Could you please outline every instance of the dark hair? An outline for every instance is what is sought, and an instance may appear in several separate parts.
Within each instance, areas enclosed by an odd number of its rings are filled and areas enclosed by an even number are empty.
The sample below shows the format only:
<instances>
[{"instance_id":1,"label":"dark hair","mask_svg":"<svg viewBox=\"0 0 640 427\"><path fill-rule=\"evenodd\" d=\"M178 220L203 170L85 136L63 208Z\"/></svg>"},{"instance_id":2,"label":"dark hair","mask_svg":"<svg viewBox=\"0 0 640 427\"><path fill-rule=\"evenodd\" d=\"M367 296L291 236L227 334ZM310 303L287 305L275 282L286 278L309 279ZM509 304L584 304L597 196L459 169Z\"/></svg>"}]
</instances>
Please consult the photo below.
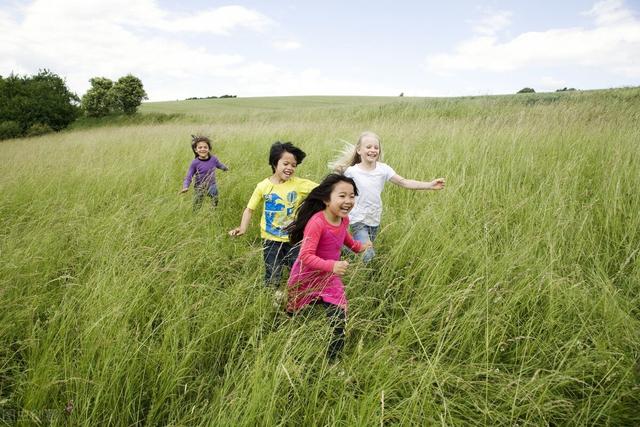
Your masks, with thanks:
<instances>
[{"instance_id":1,"label":"dark hair","mask_svg":"<svg viewBox=\"0 0 640 427\"><path fill-rule=\"evenodd\" d=\"M272 169L272 172L275 172L277 164L279 160L285 152L291 153L295 158L298 165L302 163L303 159L306 157L306 153L300 149L296 147L290 142L284 142L278 141L273 143L270 149L269 158L269 163Z\"/></svg>"},{"instance_id":2,"label":"dark hair","mask_svg":"<svg viewBox=\"0 0 640 427\"><path fill-rule=\"evenodd\" d=\"M205 136L199 135L191 135L192 140L191 145L192 150L194 153L196 157L198 157L197 150L196 152L196 147L199 142L204 142L208 145L209 149L210 152L211 150L211 142L209 138Z\"/></svg>"},{"instance_id":3,"label":"dark hair","mask_svg":"<svg viewBox=\"0 0 640 427\"><path fill-rule=\"evenodd\" d=\"M306 198L301 204L296 212L295 220L285 228L288 233L291 244L295 244L302 241L304 229L313 215L326 208L325 202L329 201L331 193L338 182L347 182L353 186L355 195L359 194L354 180L341 174L332 173L326 176L318 186L312 190Z\"/></svg>"}]
</instances>

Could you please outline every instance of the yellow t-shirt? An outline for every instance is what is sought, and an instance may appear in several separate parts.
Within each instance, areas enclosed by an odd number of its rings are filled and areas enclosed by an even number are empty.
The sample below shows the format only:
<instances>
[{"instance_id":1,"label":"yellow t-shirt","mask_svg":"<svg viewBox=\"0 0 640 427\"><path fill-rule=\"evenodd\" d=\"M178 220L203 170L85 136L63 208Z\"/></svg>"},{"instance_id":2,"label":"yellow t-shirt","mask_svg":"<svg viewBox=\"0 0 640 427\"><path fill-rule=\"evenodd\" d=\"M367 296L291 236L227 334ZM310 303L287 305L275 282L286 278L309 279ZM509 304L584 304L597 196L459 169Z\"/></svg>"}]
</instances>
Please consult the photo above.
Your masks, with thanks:
<instances>
[{"instance_id":1,"label":"yellow t-shirt","mask_svg":"<svg viewBox=\"0 0 640 427\"><path fill-rule=\"evenodd\" d=\"M290 179L280 184L274 184L268 178L258 183L248 203L247 208L255 211L262 203L263 209L261 220L261 237L268 240L272 240L282 242L288 242L288 235L284 230L294 219L295 210L313 188L315 188L318 184L310 180L296 177L291 177Z\"/></svg>"}]
</instances>

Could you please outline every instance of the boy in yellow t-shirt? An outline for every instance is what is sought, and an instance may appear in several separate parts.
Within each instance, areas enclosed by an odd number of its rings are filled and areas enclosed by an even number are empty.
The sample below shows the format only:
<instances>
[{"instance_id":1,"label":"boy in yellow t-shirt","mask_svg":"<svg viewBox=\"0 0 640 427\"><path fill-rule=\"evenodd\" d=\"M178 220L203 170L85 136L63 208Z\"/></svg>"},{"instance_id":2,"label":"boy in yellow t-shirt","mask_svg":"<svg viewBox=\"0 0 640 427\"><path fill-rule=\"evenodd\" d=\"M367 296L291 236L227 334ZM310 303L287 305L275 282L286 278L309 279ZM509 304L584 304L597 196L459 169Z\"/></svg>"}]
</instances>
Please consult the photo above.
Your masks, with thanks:
<instances>
[{"instance_id":1,"label":"boy in yellow t-shirt","mask_svg":"<svg viewBox=\"0 0 640 427\"><path fill-rule=\"evenodd\" d=\"M278 287L280 281L283 266L291 267L298 254L299 247L291 245L285 228L293 221L295 212L300 203L317 184L310 180L294 177L296 167L301 164L306 155L303 151L289 142L281 142L277 141L270 147L269 162L273 172L271 176L258 183L243 213L240 226L228 232L230 236L239 236L246 233L253 212L262 204L263 210L261 220L261 236L263 240L263 252L265 267L265 285Z\"/></svg>"}]
</instances>

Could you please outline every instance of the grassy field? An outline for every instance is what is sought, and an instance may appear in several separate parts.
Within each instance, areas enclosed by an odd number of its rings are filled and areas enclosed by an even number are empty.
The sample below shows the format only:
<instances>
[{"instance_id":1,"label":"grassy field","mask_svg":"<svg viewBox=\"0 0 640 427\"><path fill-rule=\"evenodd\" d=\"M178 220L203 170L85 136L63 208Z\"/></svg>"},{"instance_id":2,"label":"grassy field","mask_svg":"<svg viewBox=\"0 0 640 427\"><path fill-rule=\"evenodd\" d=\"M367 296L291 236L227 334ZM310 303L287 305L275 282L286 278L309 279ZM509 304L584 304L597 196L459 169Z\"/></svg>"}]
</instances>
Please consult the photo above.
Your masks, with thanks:
<instances>
[{"instance_id":1,"label":"grassy field","mask_svg":"<svg viewBox=\"0 0 640 427\"><path fill-rule=\"evenodd\" d=\"M137 118L79 125L66 133L0 143L0 425L267 425L640 425L640 125L640 88L601 91L451 99L315 97L206 100L145 104ZM350 303L347 344L340 362L329 365L323 356L330 332L323 313L313 309L291 319L273 305L273 290L264 289L257 217L247 235L234 240L225 233L236 225L256 182L269 175L268 148L274 140L292 140L309 154L296 174L318 180L328 171L326 165L345 140L353 142L364 129L382 135L384 158L400 175L420 180L446 176L448 188L440 192L414 192L387 185L381 235L376 242L377 258L367 266L355 260L345 282ZM214 139L214 151L231 171L219 174L220 206L191 213L191 194L177 196L191 157L189 134L206 133Z\"/></svg>"}]
</instances>

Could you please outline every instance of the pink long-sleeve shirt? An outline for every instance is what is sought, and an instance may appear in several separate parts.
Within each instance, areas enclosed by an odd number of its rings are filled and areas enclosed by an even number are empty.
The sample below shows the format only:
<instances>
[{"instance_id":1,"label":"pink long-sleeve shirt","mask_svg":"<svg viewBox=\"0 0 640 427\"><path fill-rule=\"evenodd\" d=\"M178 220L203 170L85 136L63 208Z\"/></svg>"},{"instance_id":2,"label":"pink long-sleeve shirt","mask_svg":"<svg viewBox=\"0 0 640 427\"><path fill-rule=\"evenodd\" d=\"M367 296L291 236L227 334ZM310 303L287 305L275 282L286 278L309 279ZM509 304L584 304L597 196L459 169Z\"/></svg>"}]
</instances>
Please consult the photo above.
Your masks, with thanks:
<instances>
[{"instance_id":1,"label":"pink long-sleeve shirt","mask_svg":"<svg viewBox=\"0 0 640 427\"><path fill-rule=\"evenodd\" d=\"M323 211L313 215L305 227L301 250L298 257L293 266L288 283L289 295L287 311L296 311L317 299L346 308L347 302L341 277L333 273L333 267L340 258L342 245L346 245L355 252L360 252L363 244L354 240L348 231L349 220L345 217L338 226L328 223Z\"/></svg>"}]
</instances>

